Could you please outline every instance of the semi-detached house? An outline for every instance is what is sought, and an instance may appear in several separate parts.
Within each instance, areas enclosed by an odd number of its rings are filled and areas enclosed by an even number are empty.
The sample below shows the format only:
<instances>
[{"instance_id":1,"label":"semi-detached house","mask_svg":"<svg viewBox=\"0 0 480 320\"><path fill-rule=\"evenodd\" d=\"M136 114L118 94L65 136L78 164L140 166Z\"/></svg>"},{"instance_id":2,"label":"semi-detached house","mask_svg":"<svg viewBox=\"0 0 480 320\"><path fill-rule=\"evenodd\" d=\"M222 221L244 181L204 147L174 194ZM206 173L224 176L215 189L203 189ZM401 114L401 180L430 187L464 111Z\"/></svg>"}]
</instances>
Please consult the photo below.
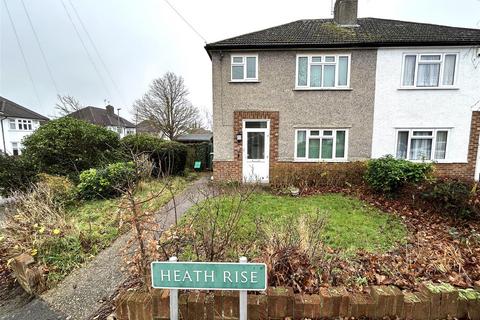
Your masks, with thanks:
<instances>
[{"instance_id":1,"label":"semi-detached house","mask_svg":"<svg viewBox=\"0 0 480 320\"><path fill-rule=\"evenodd\" d=\"M22 151L22 143L23 139L30 135L43 124L50 120L48 118L33 111L12 101L0 96L0 154L15 155L20 155Z\"/></svg>"},{"instance_id":2,"label":"semi-detached house","mask_svg":"<svg viewBox=\"0 0 480 320\"><path fill-rule=\"evenodd\" d=\"M301 20L209 44L205 47L212 61L213 89L214 169L214 179L245 181L258 180L268 182L270 171L278 162L288 162L304 166L319 162L343 162L376 158L389 154L401 159L436 162L437 173L477 179L480 173L478 155L480 118L480 30L374 18L357 18L357 0L336 0L334 19Z\"/></svg>"}]
</instances>

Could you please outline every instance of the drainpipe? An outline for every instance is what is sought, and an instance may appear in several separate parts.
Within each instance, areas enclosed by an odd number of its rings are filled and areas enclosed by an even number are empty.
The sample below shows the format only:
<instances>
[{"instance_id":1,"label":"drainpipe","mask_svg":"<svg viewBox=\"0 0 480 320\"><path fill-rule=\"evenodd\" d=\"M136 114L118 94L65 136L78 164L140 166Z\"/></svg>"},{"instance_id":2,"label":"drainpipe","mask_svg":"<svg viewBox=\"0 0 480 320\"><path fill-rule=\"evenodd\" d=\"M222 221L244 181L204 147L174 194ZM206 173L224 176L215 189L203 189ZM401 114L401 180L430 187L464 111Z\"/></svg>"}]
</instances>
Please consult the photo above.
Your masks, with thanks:
<instances>
[{"instance_id":1,"label":"drainpipe","mask_svg":"<svg viewBox=\"0 0 480 320\"><path fill-rule=\"evenodd\" d=\"M1 130L2 134L3 148L3 152L6 156L6 145L4 129L3 120L7 119L9 117L5 116L4 109L5 111L5 101L2 101L2 105L0 109L0 116L2 116L0 119Z\"/></svg>"}]
</instances>

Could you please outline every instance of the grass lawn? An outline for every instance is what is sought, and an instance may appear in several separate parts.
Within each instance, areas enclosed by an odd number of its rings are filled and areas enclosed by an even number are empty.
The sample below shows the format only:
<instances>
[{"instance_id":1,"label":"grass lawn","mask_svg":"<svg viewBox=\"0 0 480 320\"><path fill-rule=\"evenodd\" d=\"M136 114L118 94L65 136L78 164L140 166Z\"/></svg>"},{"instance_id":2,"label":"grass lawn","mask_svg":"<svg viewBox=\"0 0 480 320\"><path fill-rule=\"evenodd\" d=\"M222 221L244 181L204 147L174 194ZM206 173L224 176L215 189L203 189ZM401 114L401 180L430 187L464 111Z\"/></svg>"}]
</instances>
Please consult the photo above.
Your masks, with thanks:
<instances>
[{"instance_id":1,"label":"grass lawn","mask_svg":"<svg viewBox=\"0 0 480 320\"><path fill-rule=\"evenodd\" d=\"M289 196L278 196L262 192L253 194L245 208L245 213L241 218L238 226L239 230L236 241L247 244L257 241L257 227L263 228L267 227L274 232L289 231L285 226L298 224L298 218L303 215L310 217L317 215L323 215L327 222L321 235L324 244L334 249L338 249L345 255L353 254L360 249L370 252L385 252L392 249L397 245L405 241L407 233L405 226L397 217L384 213L357 199L339 194L330 194L296 198ZM226 197L221 204L222 209L220 223L225 223L227 213L232 202ZM201 212L197 219L203 218ZM189 219L187 214L183 219ZM191 211L190 216L195 212Z\"/></svg>"},{"instance_id":2,"label":"grass lawn","mask_svg":"<svg viewBox=\"0 0 480 320\"><path fill-rule=\"evenodd\" d=\"M119 207L121 199L83 201L67 207L67 224L74 228L74 232L69 232L64 235L53 236L38 249L38 258L46 264L49 269L48 280L50 285L61 280L73 270L96 255L103 249L107 247L121 234L128 230L128 226L123 223ZM158 192L164 185L160 179L146 182L142 182L137 194L139 201L149 198L152 192ZM171 199L170 193L166 190L162 195L143 205L144 210L156 211ZM188 183L186 178L176 177L173 183L175 193L182 191Z\"/></svg>"}]
</instances>

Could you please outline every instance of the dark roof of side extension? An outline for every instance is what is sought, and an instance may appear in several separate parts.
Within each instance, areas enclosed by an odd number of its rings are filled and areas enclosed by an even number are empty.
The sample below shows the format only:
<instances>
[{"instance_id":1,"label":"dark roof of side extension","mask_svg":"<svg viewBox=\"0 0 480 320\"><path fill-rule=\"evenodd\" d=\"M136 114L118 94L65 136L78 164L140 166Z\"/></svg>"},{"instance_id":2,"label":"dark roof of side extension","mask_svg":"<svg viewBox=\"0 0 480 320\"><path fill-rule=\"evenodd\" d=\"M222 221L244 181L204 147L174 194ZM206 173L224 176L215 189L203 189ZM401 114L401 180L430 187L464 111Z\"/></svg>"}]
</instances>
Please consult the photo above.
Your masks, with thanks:
<instances>
[{"instance_id":1,"label":"dark roof of side extension","mask_svg":"<svg viewBox=\"0 0 480 320\"><path fill-rule=\"evenodd\" d=\"M358 18L358 26L342 26L337 24L331 19L300 20L274 27L207 44L205 50L240 49L301 48L334 48L357 47L385 47L408 46L427 46L480 45L480 29L471 29L412 22L372 18Z\"/></svg>"},{"instance_id":2,"label":"dark roof of side extension","mask_svg":"<svg viewBox=\"0 0 480 320\"><path fill-rule=\"evenodd\" d=\"M48 121L48 118L33 111L14 102L5 98L0 96L0 116L3 116L19 118L32 119L44 121Z\"/></svg>"},{"instance_id":3,"label":"dark roof of side extension","mask_svg":"<svg viewBox=\"0 0 480 320\"><path fill-rule=\"evenodd\" d=\"M133 128L136 126L129 121L125 119L114 114L108 114L106 109L89 106L76 111L69 114L67 116L86 121L90 123L102 126L117 126Z\"/></svg>"}]
</instances>

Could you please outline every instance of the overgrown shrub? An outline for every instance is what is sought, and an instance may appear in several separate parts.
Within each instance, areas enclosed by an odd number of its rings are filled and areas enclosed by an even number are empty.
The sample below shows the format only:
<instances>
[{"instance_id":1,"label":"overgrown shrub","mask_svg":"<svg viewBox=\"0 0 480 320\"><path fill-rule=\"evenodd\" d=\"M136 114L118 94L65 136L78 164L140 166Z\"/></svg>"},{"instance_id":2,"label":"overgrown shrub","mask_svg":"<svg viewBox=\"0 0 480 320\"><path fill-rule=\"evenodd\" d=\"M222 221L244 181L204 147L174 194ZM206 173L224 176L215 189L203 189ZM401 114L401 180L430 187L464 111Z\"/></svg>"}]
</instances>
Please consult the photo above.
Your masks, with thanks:
<instances>
[{"instance_id":1,"label":"overgrown shrub","mask_svg":"<svg viewBox=\"0 0 480 320\"><path fill-rule=\"evenodd\" d=\"M0 154L0 195L5 196L9 196L15 191L24 191L30 188L32 184L37 180L37 170L31 161L25 156L9 156Z\"/></svg>"},{"instance_id":2,"label":"overgrown shrub","mask_svg":"<svg viewBox=\"0 0 480 320\"><path fill-rule=\"evenodd\" d=\"M127 159L133 161L133 157L140 155L138 154L148 155L154 166L153 175L158 176L163 174L170 175L174 175L183 174L185 169L187 153L187 147L183 144L172 141L165 141L149 135L140 134L138 135L131 135L124 137L121 141L123 152Z\"/></svg>"},{"instance_id":3,"label":"overgrown shrub","mask_svg":"<svg viewBox=\"0 0 480 320\"><path fill-rule=\"evenodd\" d=\"M40 173L42 174L38 174L38 180L37 184L44 186L53 193L53 200L58 203L66 204L72 200L74 196L75 188L74 184L66 177L50 175L45 173Z\"/></svg>"},{"instance_id":4,"label":"overgrown shrub","mask_svg":"<svg viewBox=\"0 0 480 320\"><path fill-rule=\"evenodd\" d=\"M37 166L38 172L43 172L55 175L68 176L76 180L81 171L113 162L118 157L119 139L118 135L112 131L102 127L90 124L86 122L69 117L66 117L51 121L41 127L23 141L24 149L24 156Z\"/></svg>"},{"instance_id":5,"label":"overgrown shrub","mask_svg":"<svg viewBox=\"0 0 480 320\"><path fill-rule=\"evenodd\" d=\"M365 175L365 179L369 186L376 191L388 194L392 194L408 183L419 183L428 179L431 175L433 171L433 165L430 163L417 163L401 159L396 159L390 155L377 159L368 160L367 169Z\"/></svg>"},{"instance_id":6,"label":"overgrown shrub","mask_svg":"<svg viewBox=\"0 0 480 320\"><path fill-rule=\"evenodd\" d=\"M117 196L121 193L136 176L134 163L128 162L130 163L118 162L99 169L94 168L83 171L80 175L80 182L77 187L78 196L83 199L109 198Z\"/></svg>"},{"instance_id":7,"label":"overgrown shrub","mask_svg":"<svg viewBox=\"0 0 480 320\"><path fill-rule=\"evenodd\" d=\"M464 181L456 179L448 179L447 178L429 182L426 186L426 189L422 195L425 201L426 201L438 211L459 218L470 218L478 214L478 209L475 205L475 199L478 192L476 183L472 181Z\"/></svg>"},{"instance_id":8,"label":"overgrown shrub","mask_svg":"<svg viewBox=\"0 0 480 320\"><path fill-rule=\"evenodd\" d=\"M354 185L362 185L366 166L364 162L349 162L347 163L320 163L310 164L280 163L272 167L270 179L270 185L274 191L281 192L291 187L296 187L302 190L309 188L338 187L342 187Z\"/></svg>"}]
</instances>

